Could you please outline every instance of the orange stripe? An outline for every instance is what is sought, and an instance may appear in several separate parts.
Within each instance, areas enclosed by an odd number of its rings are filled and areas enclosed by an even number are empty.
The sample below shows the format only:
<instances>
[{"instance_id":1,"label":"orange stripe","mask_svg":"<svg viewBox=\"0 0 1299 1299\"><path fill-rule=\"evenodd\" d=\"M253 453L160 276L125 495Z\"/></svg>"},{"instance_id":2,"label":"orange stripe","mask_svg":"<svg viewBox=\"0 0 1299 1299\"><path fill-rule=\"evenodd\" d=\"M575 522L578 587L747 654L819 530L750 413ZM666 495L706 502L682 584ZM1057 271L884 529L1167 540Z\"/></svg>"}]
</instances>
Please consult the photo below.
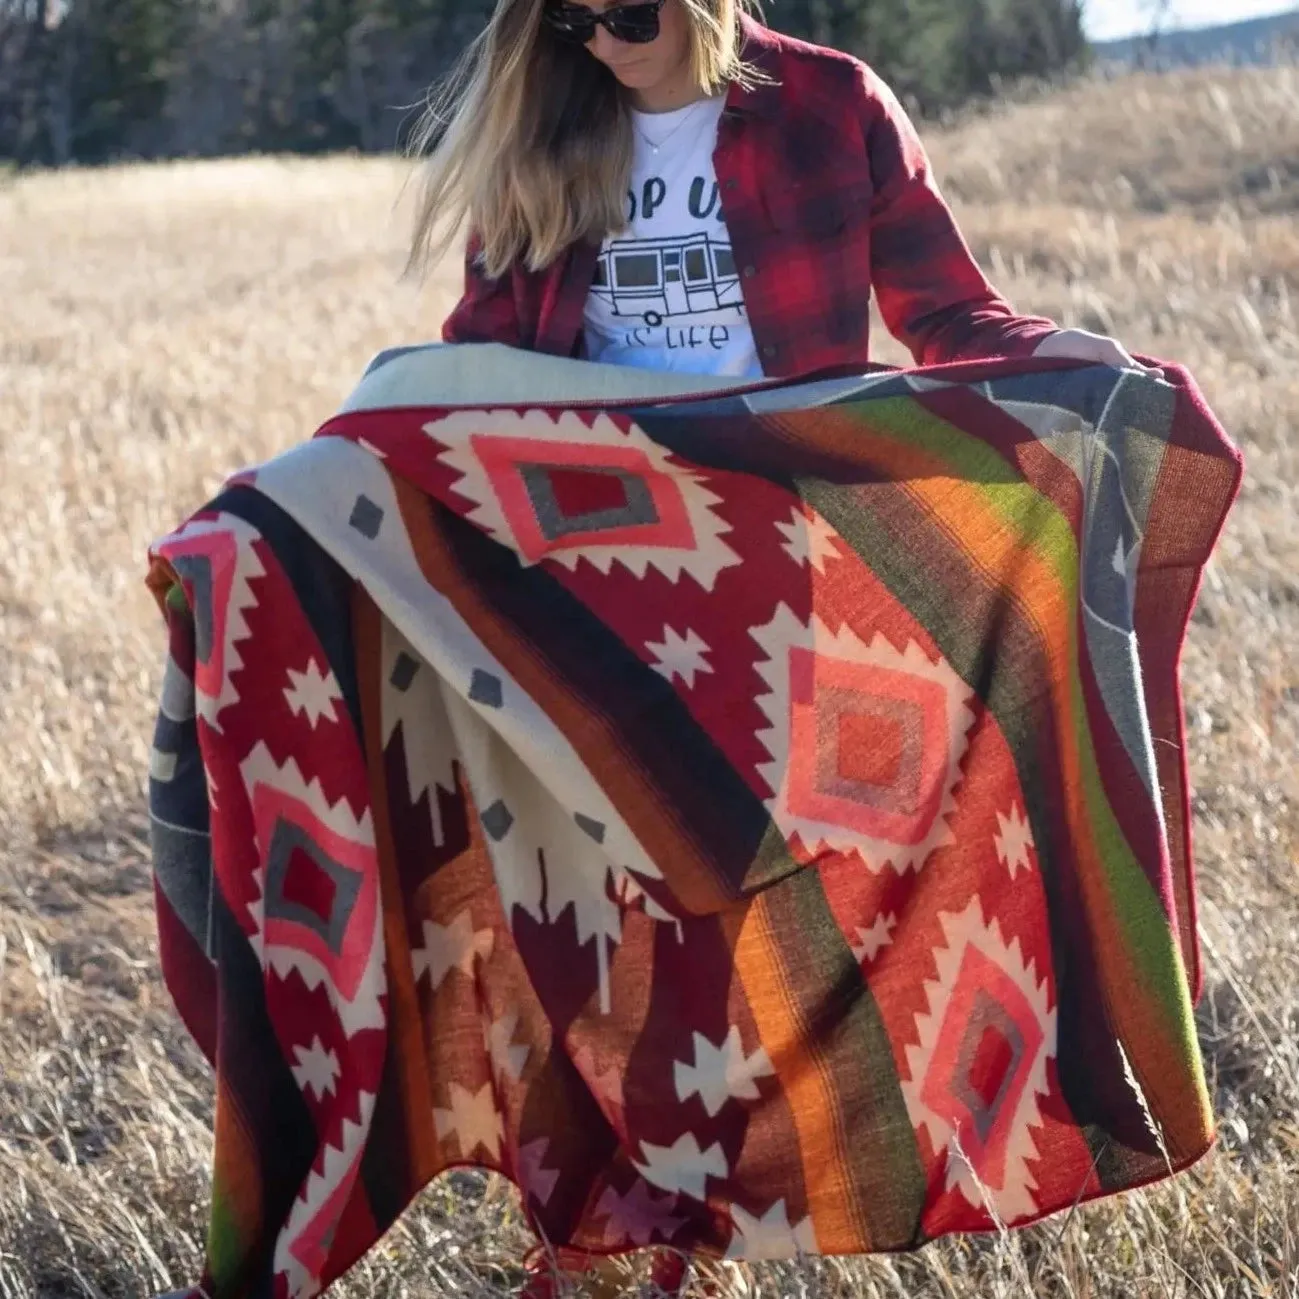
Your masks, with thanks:
<instances>
[{"instance_id":1,"label":"orange stripe","mask_svg":"<svg viewBox=\"0 0 1299 1299\"><path fill-rule=\"evenodd\" d=\"M433 1102L422 1016L415 982L406 924L406 901L396 869L396 850L391 831L381 740L381 615L367 592L358 583L354 588L353 615L357 673L380 884L389 1008L389 1058L395 1062L413 1183L412 1193L440 1170L440 1147L433 1124Z\"/></svg>"},{"instance_id":2,"label":"orange stripe","mask_svg":"<svg viewBox=\"0 0 1299 1299\"><path fill-rule=\"evenodd\" d=\"M232 1287L256 1266L261 1252L272 1247L265 1236L262 1164L258 1143L246 1120L238 1095L228 1080L217 1075L212 1178L212 1202L207 1239L208 1262L218 1283Z\"/></svg>"},{"instance_id":3,"label":"orange stripe","mask_svg":"<svg viewBox=\"0 0 1299 1299\"><path fill-rule=\"evenodd\" d=\"M791 991L769 915L768 894L763 894L742 911L728 913L723 919L734 954L735 966L764 1049L780 1082L798 1138L806 1196L819 1249L825 1253L861 1253L872 1248L866 1218L858 1203L857 1189L846 1152L840 1099Z\"/></svg>"}]
</instances>

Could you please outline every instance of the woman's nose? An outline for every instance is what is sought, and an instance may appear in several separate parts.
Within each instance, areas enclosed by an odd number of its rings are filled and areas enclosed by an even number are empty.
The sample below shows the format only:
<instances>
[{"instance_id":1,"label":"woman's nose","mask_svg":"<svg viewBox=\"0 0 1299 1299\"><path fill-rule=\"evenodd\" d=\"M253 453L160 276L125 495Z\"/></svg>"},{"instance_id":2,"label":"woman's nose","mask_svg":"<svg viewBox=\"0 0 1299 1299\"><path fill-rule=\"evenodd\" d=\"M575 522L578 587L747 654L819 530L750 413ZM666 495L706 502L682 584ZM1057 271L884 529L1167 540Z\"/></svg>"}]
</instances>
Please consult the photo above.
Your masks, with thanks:
<instances>
[{"instance_id":1,"label":"woman's nose","mask_svg":"<svg viewBox=\"0 0 1299 1299\"><path fill-rule=\"evenodd\" d=\"M616 62L618 58L619 42L601 25L597 25L594 39L590 46L591 51L601 62Z\"/></svg>"}]
</instances>

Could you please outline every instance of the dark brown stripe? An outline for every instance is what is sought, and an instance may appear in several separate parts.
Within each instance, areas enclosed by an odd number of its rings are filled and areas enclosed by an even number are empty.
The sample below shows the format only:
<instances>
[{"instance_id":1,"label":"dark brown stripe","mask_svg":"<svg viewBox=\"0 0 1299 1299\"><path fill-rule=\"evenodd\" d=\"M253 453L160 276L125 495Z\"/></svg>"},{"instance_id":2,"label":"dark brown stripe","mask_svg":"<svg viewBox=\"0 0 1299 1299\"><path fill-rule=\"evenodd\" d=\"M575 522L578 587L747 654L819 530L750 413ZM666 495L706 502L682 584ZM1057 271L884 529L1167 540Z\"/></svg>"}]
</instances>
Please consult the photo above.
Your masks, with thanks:
<instances>
[{"instance_id":1,"label":"dark brown stripe","mask_svg":"<svg viewBox=\"0 0 1299 1299\"><path fill-rule=\"evenodd\" d=\"M541 567L522 568L513 553L400 480L393 481L417 558L429 584L442 593L493 655L565 735L655 862L670 865L676 904L696 914L706 914L735 901L751 878L755 861L762 861L764 883L798 868L784 845L773 842L770 818L763 803L695 720L672 686L631 651L600 619Z\"/></svg>"}]
</instances>

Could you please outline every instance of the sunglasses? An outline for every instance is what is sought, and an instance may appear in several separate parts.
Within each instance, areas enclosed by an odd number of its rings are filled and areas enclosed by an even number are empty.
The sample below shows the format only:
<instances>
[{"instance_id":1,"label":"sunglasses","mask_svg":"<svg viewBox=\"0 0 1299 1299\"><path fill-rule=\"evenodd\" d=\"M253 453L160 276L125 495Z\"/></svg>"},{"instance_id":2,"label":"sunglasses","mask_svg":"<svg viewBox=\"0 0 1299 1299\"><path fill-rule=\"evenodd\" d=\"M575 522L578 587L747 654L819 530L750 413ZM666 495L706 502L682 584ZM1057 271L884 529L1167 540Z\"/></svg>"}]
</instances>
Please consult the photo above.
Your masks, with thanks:
<instances>
[{"instance_id":1,"label":"sunglasses","mask_svg":"<svg viewBox=\"0 0 1299 1299\"><path fill-rule=\"evenodd\" d=\"M640 2L620 5L599 13L580 5L547 5L543 11L546 24L564 40L585 46L593 39L597 25L602 26L618 41L634 44L646 44L654 41L660 35L660 12L667 0L644 0Z\"/></svg>"}]
</instances>

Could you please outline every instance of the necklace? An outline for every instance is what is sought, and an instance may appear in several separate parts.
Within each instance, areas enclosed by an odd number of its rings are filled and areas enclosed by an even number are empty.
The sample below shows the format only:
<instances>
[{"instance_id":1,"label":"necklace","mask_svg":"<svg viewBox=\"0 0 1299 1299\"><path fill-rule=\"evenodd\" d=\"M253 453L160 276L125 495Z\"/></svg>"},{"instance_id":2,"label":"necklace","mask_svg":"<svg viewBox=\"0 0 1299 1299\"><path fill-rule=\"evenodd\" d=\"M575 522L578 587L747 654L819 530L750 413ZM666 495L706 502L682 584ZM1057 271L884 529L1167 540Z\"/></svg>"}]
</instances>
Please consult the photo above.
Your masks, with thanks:
<instances>
[{"instance_id":1,"label":"necklace","mask_svg":"<svg viewBox=\"0 0 1299 1299\"><path fill-rule=\"evenodd\" d=\"M684 112L681 119L664 137L656 141L644 132L636 118L632 118L635 131L649 147L654 155L658 154L661 148L679 132L689 121L693 120L698 110L709 100L703 99L698 101L689 109Z\"/></svg>"}]
</instances>

